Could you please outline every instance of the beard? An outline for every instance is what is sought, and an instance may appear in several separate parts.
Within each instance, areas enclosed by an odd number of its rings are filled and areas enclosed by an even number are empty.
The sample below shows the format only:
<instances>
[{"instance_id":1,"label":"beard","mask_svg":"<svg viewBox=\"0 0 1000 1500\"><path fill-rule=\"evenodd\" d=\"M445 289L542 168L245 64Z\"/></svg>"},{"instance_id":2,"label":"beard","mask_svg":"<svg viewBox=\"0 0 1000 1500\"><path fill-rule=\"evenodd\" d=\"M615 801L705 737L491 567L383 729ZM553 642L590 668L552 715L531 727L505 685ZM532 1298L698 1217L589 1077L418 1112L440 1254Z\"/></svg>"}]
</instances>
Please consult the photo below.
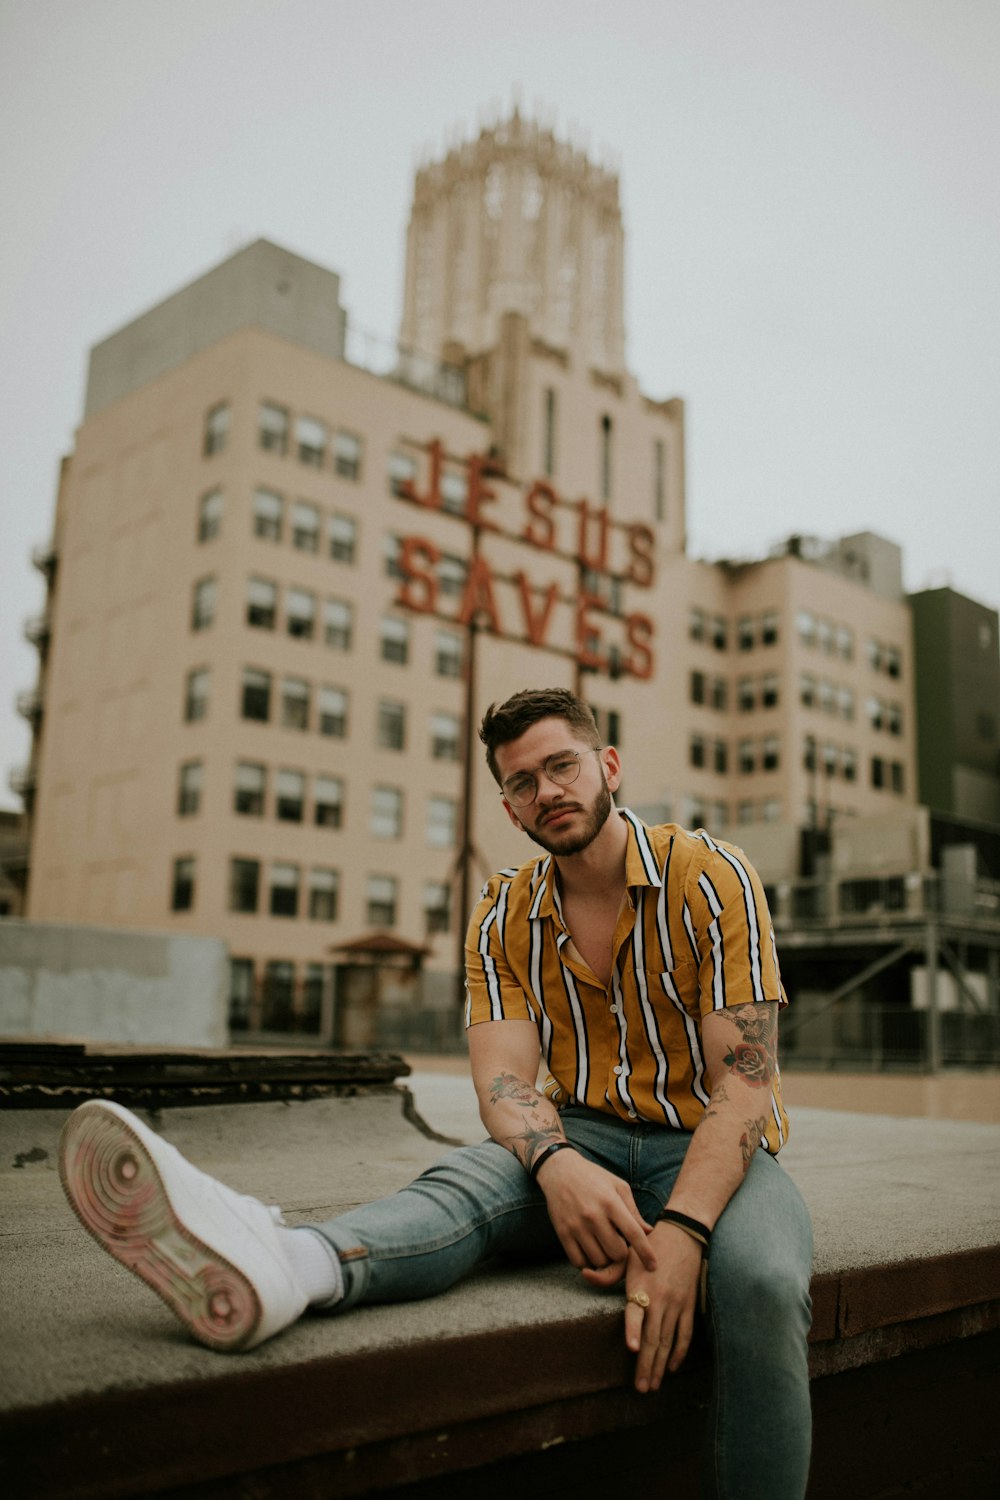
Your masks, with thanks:
<instances>
[{"instance_id":1,"label":"beard","mask_svg":"<svg viewBox=\"0 0 1000 1500\"><path fill-rule=\"evenodd\" d=\"M591 844L600 832L613 810L612 796L602 769L601 776L602 784L589 809L582 809L586 814L583 827L573 832L547 828L544 822L526 829L532 840L553 856L564 857L581 852ZM579 808L580 804L569 803L568 808Z\"/></svg>"}]
</instances>

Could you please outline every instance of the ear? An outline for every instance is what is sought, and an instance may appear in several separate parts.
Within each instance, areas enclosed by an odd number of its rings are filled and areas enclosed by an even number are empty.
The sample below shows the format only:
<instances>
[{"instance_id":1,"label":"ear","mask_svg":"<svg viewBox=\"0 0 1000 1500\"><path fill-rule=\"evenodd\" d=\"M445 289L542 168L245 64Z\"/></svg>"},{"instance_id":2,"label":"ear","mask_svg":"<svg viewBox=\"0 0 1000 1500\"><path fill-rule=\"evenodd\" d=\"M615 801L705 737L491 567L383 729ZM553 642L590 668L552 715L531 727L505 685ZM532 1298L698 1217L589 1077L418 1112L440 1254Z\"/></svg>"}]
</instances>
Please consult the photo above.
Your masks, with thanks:
<instances>
[{"instance_id":1,"label":"ear","mask_svg":"<svg viewBox=\"0 0 1000 1500\"><path fill-rule=\"evenodd\" d=\"M621 762L617 750L614 746L607 746L600 753L600 759L603 766L609 789L613 793L620 784L622 777L622 771Z\"/></svg>"},{"instance_id":2,"label":"ear","mask_svg":"<svg viewBox=\"0 0 1000 1500\"><path fill-rule=\"evenodd\" d=\"M516 828L521 831L525 831L523 825L515 813L512 807L505 797L501 799L509 819Z\"/></svg>"}]
</instances>

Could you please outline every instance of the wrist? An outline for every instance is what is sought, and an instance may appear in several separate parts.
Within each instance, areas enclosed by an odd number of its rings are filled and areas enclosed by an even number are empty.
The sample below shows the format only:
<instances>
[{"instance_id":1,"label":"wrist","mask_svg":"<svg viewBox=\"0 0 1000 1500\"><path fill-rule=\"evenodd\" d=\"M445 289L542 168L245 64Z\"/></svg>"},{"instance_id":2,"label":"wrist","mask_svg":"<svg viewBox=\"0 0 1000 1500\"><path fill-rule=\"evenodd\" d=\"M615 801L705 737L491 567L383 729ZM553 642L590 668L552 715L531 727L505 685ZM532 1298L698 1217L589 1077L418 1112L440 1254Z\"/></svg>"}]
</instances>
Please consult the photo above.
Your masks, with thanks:
<instances>
[{"instance_id":1,"label":"wrist","mask_svg":"<svg viewBox=\"0 0 1000 1500\"><path fill-rule=\"evenodd\" d=\"M707 1255L711 1244L712 1230L700 1220L667 1205L661 1212L658 1218L658 1224L669 1224L677 1228L700 1246L703 1257Z\"/></svg>"},{"instance_id":2,"label":"wrist","mask_svg":"<svg viewBox=\"0 0 1000 1500\"><path fill-rule=\"evenodd\" d=\"M569 1142L564 1139L560 1139L547 1144L535 1155L527 1169L529 1177L534 1181L538 1181L539 1172L557 1152L567 1149L572 1150L574 1149Z\"/></svg>"}]
</instances>

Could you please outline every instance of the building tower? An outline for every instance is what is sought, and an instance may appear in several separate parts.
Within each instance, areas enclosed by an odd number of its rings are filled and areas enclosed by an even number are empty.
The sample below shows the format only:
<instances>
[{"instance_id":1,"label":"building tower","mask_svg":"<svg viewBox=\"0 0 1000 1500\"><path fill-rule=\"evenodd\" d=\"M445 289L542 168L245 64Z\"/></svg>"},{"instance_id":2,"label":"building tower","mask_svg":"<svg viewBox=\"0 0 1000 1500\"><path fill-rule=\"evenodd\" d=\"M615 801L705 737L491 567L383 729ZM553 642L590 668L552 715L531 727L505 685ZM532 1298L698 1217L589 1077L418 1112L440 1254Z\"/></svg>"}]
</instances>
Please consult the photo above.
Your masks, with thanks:
<instances>
[{"instance_id":1,"label":"building tower","mask_svg":"<svg viewBox=\"0 0 1000 1500\"><path fill-rule=\"evenodd\" d=\"M534 338L605 375L622 376L625 369L623 302L623 236L617 176L588 159L586 155L539 124L523 120L516 108L511 117L418 171L408 231L401 343L427 355L459 360L497 346L504 314L522 314Z\"/></svg>"}]
</instances>

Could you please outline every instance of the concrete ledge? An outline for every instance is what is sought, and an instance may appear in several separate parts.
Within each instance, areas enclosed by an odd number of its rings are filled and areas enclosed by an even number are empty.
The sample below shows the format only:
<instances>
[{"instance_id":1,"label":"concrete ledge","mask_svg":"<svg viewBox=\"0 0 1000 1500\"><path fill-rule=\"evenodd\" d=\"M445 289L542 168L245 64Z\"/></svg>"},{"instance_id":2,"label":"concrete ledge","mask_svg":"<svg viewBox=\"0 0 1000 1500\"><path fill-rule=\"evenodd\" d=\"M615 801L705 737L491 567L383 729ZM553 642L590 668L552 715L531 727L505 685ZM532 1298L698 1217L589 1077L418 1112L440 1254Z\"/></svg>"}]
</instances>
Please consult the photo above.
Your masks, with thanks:
<instances>
[{"instance_id":1,"label":"concrete ledge","mask_svg":"<svg viewBox=\"0 0 1000 1500\"><path fill-rule=\"evenodd\" d=\"M548 1477L554 1488L621 1472L623 1431L635 1479L629 1495L688 1492L710 1382L703 1348L655 1399L635 1396L621 1339L620 1297L594 1294L565 1266L484 1271L432 1302L368 1308L341 1318L312 1317L248 1356L221 1357L188 1342L156 1300L82 1234L62 1200L52 1154L64 1112L34 1110L0 1115L4 1332L0 1353L0 1479L7 1494L51 1500L148 1494L277 1497L381 1495L406 1484L408 1497L493 1493L489 1486ZM950 1412L959 1390L983 1413L1000 1397L1000 1128L797 1112L787 1163L812 1207L818 1235L812 1361L817 1414L817 1451L825 1454L811 1496L890 1494L841 1479L858 1469L856 1432L833 1433L828 1424L867 1412L871 1444L885 1446L887 1425L909 1435L893 1447L894 1474L947 1474L937 1493L964 1494L953 1456L927 1452L931 1436L967 1430ZM405 1119L400 1094L383 1088L367 1096L169 1111L153 1122L192 1158L238 1187L284 1203L293 1221L325 1216L399 1187L438 1155L441 1145ZM970 1474L997 1448L996 1424L980 1421L976 1442L967 1431L960 1460ZM875 1389L880 1420L863 1405ZM844 1214L842 1192L849 1192L854 1216ZM869 1470L885 1475L884 1452Z\"/></svg>"}]
</instances>

